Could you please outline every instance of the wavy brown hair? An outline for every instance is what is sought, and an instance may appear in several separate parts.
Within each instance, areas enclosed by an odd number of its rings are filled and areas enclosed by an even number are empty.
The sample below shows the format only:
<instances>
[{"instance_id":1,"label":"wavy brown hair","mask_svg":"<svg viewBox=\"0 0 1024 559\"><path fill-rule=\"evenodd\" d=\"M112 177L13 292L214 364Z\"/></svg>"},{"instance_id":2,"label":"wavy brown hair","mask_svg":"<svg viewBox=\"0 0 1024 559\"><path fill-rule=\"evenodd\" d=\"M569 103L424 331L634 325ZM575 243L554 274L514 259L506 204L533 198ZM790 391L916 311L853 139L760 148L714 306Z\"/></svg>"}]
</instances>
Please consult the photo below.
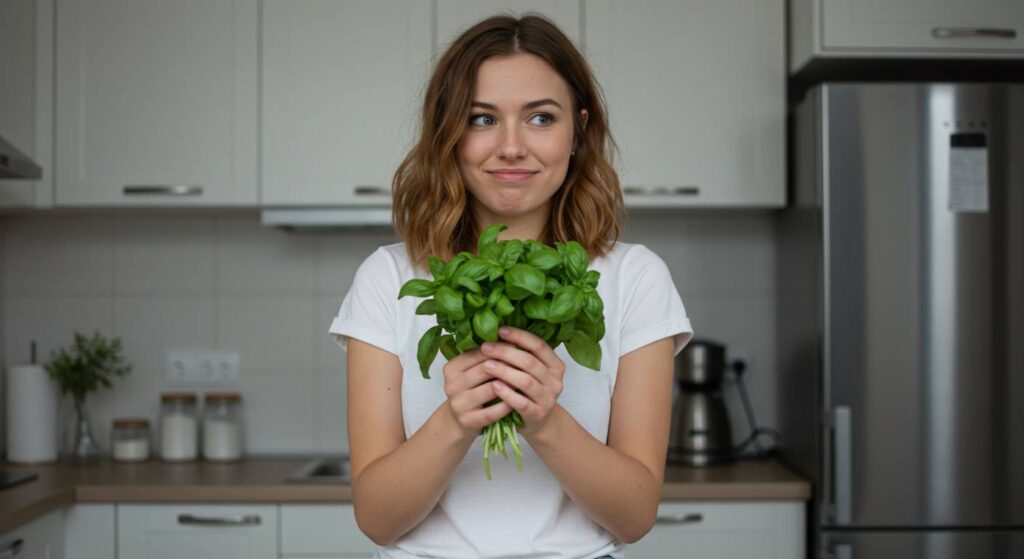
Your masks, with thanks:
<instances>
[{"instance_id":1,"label":"wavy brown hair","mask_svg":"<svg viewBox=\"0 0 1024 559\"><path fill-rule=\"evenodd\" d=\"M577 241L586 249L592 259L604 255L617 240L624 215L619 180L612 163L618 151L609 130L604 100L588 63L571 41L549 20L533 13L520 18L495 15L465 30L441 56L428 83L423 102L418 141L396 171L393 181L393 223L414 265L425 271L428 254L448 259L460 251L474 252L479 234L471 212L473 200L466 189L457 164L457 145L467 129L477 72L486 58L528 53L543 59L567 82L573 100L574 151L563 184L552 197L551 212L541 241L547 243ZM585 108L589 114L585 128L579 111Z\"/></svg>"}]
</instances>

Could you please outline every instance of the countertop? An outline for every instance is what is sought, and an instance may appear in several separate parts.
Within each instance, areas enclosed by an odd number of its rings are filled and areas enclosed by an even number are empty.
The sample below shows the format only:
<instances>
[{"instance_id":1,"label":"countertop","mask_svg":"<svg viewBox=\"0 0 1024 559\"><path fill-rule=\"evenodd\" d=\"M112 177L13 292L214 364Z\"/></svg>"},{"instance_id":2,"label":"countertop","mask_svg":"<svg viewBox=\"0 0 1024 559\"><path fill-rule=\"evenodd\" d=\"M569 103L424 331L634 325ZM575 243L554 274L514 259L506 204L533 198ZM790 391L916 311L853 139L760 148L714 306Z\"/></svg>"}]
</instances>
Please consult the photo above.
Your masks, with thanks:
<instances>
[{"instance_id":1,"label":"countertop","mask_svg":"<svg viewBox=\"0 0 1024 559\"><path fill-rule=\"evenodd\" d=\"M285 477L311 459L307 458L252 458L236 463L166 463L155 461L131 464L104 462L84 465L58 464L32 466L3 465L4 469L33 471L40 476L36 480L0 491L0 534L29 522L53 510L77 503L119 502L288 503L342 503L351 501L351 487L347 484L308 484L283 482ZM808 500L811 496L810 483L774 460L749 460L706 468L668 466L661 496L663 500Z\"/></svg>"}]
</instances>

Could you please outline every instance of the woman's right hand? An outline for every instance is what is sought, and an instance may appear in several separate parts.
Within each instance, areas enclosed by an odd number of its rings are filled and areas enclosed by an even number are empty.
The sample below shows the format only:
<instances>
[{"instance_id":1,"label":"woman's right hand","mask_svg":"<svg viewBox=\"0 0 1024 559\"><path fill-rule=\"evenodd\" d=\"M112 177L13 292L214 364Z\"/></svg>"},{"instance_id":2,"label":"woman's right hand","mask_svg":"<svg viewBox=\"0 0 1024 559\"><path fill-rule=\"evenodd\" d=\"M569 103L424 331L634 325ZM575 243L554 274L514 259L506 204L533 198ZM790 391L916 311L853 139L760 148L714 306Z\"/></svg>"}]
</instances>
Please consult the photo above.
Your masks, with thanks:
<instances>
[{"instance_id":1,"label":"woman's right hand","mask_svg":"<svg viewBox=\"0 0 1024 559\"><path fill-rule=\"evenodd\" d=\"M484 427L502 418L511 412L512 408L504 401L489 406L485 406L497 398L493 382L495 377L484 369L484 364L489 358L477 348L465 352L455 357L444 365L445 384L444 389L448 399L448 408L459 427L467 438L475 439Z\"/></svg>"}]
</instances>

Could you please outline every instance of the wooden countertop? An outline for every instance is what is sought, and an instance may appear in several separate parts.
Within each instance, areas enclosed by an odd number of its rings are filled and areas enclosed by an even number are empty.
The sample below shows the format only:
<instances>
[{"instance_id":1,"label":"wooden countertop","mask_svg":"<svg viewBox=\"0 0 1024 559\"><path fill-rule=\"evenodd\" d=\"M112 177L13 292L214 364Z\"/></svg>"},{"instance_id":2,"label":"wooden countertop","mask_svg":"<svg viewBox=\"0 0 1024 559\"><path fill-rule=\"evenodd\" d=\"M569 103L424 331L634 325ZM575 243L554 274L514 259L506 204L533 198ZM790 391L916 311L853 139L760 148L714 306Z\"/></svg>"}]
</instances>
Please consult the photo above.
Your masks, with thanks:
<instances>
[{"instance_id":1,"label":"wooden countertop","mask_svg":"<svg viewBox=\"0 0 1024 559\"><path fill-rule=\"evenodd\" d=\"M29 522L53 510L77 503L116 502L192 502L215 503L263 502L284 503L339 503L351 501L351 489L349 484L309 484L284 482L284 478L309 460L300 458L274 459L252 458L239 463L221 464L200 462L175 464L156 461L133 464L105 462L87 465L58 464L34 466L2 466L11 471L28 470L38 474L39 479L0 491L0 534ZM755 460L704 468L669 466L666 472L662 495L665 500L806 500L811 497L810 483L779 463L771 460Z\"/></svg>"}]
</instances>

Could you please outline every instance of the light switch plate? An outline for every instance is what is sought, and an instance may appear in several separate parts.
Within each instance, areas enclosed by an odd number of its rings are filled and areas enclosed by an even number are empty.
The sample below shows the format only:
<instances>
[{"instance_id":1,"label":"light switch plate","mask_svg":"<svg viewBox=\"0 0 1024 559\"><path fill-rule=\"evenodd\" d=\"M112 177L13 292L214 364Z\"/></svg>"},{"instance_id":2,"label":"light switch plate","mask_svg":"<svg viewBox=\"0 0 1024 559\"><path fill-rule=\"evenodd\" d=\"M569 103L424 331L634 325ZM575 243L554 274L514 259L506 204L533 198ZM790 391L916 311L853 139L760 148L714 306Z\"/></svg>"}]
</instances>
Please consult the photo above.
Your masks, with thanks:
<instances>
[{"instance_id":1,"label":"light switch plate","mask_svg":"<svg viewBox=\"0 0 1024 559\"><path fill-rule=\"evenodd\" d=\"M239 379L240 356L238 352L205 350L167 350L165 354L165 380L172 384L189 384L214 385L236 384Z\"/></svg>"}]
</instances>

